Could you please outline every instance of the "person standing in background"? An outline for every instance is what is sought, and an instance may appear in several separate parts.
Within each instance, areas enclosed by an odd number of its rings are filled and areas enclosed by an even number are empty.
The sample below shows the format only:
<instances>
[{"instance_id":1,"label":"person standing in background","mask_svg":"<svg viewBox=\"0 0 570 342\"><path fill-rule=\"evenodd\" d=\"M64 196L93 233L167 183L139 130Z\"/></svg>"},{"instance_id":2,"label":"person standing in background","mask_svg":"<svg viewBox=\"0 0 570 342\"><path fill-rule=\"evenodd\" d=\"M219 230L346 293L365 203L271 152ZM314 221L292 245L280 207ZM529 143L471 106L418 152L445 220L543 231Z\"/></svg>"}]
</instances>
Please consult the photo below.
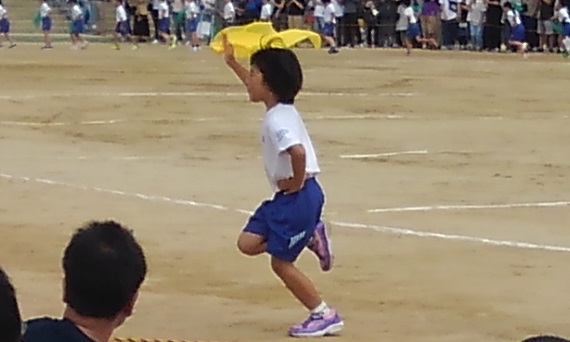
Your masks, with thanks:
<instances>
[{"instance_id":1,"label":"person standing in background","mask_svg":"<svg viewBox=\"0 0 570 342\"><path fill-rule=\"evenodd\" d=\"M481 51L483 48L483 28L484 16L486 9L486 0L467 0L467 5L468 9L467 20L469 24L471 43L472 49L476 51Z\"/></svg>"},{"instance_id":2,"label":"person standing in background","mask_svg":"<svg viewBox=\"0 0 570 342\"><path fill-rule=\"evenodd\" d=\"M177 41L181 42L183 41L182 34L185 30L185 17L184 4L183 0L172 0L172 17L174 25L174 29L176 37L177 37Z\"/></svg>"},{"instance_id":3,"label":"person standing in background","mask_svg":"<svg viewBox=\"0 0 570 342\"><path fill-rule=\"evenodd\" d=\"M305 7L307 3L305 0L288 0L287 4L288 26L289 29L304 29L304 19Z\"/></svg>"},{"instance_id":4,"label":"person standing in background","mask_svg":"<svg viewBox=\"0 0 570 342\"><path fill-rule=\"evenodd\" d=\"M541 0L538 8L537 25L537 31L539 35L539 51L541 52L545 51L554 52L555 37L552 24L552 19L554 16L554 0Z\"/></svg>"},{"instance_id":5,"label":"person standing in background","mask_svg":"<svg viewBox=\"0 0 570 342\"><path fill-rule=\"evenodd\" d=\"M456 0L439 0L439 4L441 5L442 39L443 41L441 45L442 49L453 49L456 42L458 30L458 20L457 11L458 5Z\"/></svg>"},{"instance_id":6,"label":"person standing in background","mask_svg":"<svg viewBox=\"0 0 570 342\"><path fill-rule=\"evenodd\" d=\"M398 20L398 12L397 6L395 2L391 0L380 0L377 6L378 12L379 38L379 46L384 47L389 47L393 46L396 40L395 35L396 34L395 29L396 23Z\"/></svg>"},{"instance_id":7,"label":"person standing in background","mask_svg":"<svg viewBox=\"0 0 570 342\"><path fill-rule=\"evenodd\" d=\"M344 5L342 4L342 0L331 0L331 2L334 6L335 10L336 22L336 28L335 26L336 33L335 33L338 46L345 46L346 39L345 39L343 34L344 20Z\"/></svg>"},{"instance_id":8,"label":"person standing in background","mask_svg":"<svg viewBox=\"0 0 570 342\"><path fill-rule=\"evenodd\" d=\"M358 19L358 0L344 0L343 4L344 4L343 29L344 40L344 44L353 48L355 47L357 30L359 30Z\"/></svg>"},{"instance_id":9,"label":"person standing in background","mask_svg":"<svg viewBox=\"0 0 570 342\"><path fill-rule=\"evenodd\" d=\"M503 15L503 11L501 5L500 0L487 0L487 4L486 19L483 31L483 35L484 49L490 51L499 51L501 43L501 30L502 32L501 20Z\"/></svg>"},{"instance_id":10,"label":"person standing in background","mask_svg":"<svg viewBox=\"0 0 570 342\"><path fill-rule=\"evenodd\" d=\"M422 7L420 19L421 26L424 37L428 39L433 39L437 41L438 47L441 43L441 29L440 8L439 3L434 0L427 0Z\"/></svg>"}]
</instances>

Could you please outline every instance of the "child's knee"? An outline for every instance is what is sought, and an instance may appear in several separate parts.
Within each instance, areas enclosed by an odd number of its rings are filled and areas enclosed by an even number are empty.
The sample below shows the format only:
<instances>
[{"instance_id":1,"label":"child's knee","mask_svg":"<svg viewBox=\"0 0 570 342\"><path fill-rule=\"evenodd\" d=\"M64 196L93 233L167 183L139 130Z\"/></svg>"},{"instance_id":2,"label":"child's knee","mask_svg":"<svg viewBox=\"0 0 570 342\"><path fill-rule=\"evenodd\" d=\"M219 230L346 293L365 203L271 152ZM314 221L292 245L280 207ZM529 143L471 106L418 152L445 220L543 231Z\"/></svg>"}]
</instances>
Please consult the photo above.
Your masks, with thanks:
<instances>
[{"instance_id":1,"label":"child's knee","mask_svg":"<svg viewBox=\"0 0 570 342\"><path fill-rule=\"evenodd\" d=\"M237 247L240 252L246 255L250 256L254 256L260 254L264 251L263 247L264 241L263 237L252 233L246 232L242 232L239 236L237 242Z\"/></svg>"}]
</instances>

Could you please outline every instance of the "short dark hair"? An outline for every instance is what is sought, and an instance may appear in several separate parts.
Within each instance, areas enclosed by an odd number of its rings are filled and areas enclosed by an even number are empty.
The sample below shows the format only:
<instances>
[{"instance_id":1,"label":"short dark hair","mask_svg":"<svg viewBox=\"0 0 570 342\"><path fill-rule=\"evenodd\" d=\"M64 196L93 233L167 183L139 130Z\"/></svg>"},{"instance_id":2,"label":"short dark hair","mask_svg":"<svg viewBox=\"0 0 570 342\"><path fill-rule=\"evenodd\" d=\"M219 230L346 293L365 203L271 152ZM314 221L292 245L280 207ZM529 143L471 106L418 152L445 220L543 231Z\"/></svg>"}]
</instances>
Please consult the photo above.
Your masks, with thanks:
<instances>
[{"instance_id":1,"label":"short dark hair","mask_svg":"<svg viewBox=\"0 0 570 342\"><path fill-rule=\"evenodd\" d=\"M95 318L113 319L125 308L139 289L146 276L147 266L144 253L142 248L135 239L131 231L114 221L93 221L76 231L65 250L62 264L65 275L65 302L80 315Z\"/></svg>"},{"instance_id":2,"label":"short dark hair","mask_svg":"<svg viewBox=\"0 0 570 342\"><path fill-rule=\"evenodd\" d=\"M546 335L542 335L540 336L536 336L528 338L522 341L523 342L570 342L569 340L555 336Z\"/></svg>"},{"instance_id":3,"label":"short dark hair","mask_svg":"<svg viewBox=\"0 0 570 342\"><path fill-rule=\"evenodd\" d=\"M250 64L256 66L263 75L264 81L271 91L277 98L280 103L293 104L296 96L302 88L303 80L303 75L301 66L297 57L294 52L288 49L276 48L267 48L255 52L251 57Z\"/></svg>"},{"instance_id":4,"label":"short dark hair","mask_svg":"<svg viewBox=\"0 0 570 342\"><path fill-rule=\"evenodd\" d=\"M11 342L16 342L20 339L22 328L22 322L15 290L8 276L0 266L0 341Z\"/></svg>"},{"instance_id":5,"label":"short dark hair","mask_svg":"<svg viewBox=\"0 0 570 342\"><path fill-rule=\"evenodd\" d=\"M504 3L503 6L504 7L511 9L513 8L511 2L508 1Z\"/></svg>"}]
</instances>

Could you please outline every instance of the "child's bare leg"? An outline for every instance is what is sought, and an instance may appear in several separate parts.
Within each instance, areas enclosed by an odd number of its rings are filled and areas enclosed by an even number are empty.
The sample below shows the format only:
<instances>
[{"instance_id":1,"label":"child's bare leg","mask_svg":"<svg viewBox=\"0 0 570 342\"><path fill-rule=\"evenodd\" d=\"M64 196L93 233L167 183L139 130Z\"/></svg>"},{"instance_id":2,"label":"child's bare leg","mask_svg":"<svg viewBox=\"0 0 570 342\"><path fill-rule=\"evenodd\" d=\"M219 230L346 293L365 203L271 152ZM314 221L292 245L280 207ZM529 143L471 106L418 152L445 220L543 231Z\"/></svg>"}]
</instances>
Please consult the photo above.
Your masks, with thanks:
<instances>
[{"instance_id":1,"label":"child's bare leg","mask_svg":"<svg viewBox=\"0 0 570 342\"><path fill-rule=\"evenodd\" d=\"M44 31L44 41L46 46L50 47L52 43L51 44L51 40L50 33L48 31Z\"/></svg>"},{"instance_id":2,"label":"child's bare leg","mask_svg":"<svg viewBox=\"0 0 570 342\"><path fill-rule=\"evenodd\" d=\"M250 256L255 256L263 253L266 251L267 245L265 238L259 235L253 233L247 232L243 232L238 236L237 246L240 251L244 254Z\"/></svg>"},{"instance_id":3,"label":"child's bare leg","mask_svg":"<svg viewBox=\"0 0 570 342\"><path fill-rule=\"evenodd\" d=\"M162 31L161 35L165 41L167 45L171 45L171 38L167 33L163 32Z\"/></svg>"},{"instance_id":4,"label":"child's bare leg","mask_svg":"<svg viewBox=\"0 0 570 342\"><path fill-rule=\"evenodd\" d=\"M116 49L119 49L120 47L119 42L120 38L118 33L116 32L114 32L113 37L113 41Z\"/></svg>"},{"instance_id":5,"label":"child's bare leg","mask_svg":"<svg viewBox=\"0 0 570 342\"><path fill-rule=\"evenodd\" d=\"M412 46L411 47L411 42L409 38L405 36L404 43L406 50L406 54L409 55L410 55Z\"/></svg>"},{"instance_id":6,"label":"child's bare leg","mask_svg":"<svg viewBox=\"0 0 570 342\"><path fill-rule=\"evenodd\" d=\"M293 263L285 261L272 257L271 260L271 266L276 275L280 278L295 297L309 310L313 310L319 306L322 302L322 300L311 280L300 271Z\"/></svg>"}]
</instances>

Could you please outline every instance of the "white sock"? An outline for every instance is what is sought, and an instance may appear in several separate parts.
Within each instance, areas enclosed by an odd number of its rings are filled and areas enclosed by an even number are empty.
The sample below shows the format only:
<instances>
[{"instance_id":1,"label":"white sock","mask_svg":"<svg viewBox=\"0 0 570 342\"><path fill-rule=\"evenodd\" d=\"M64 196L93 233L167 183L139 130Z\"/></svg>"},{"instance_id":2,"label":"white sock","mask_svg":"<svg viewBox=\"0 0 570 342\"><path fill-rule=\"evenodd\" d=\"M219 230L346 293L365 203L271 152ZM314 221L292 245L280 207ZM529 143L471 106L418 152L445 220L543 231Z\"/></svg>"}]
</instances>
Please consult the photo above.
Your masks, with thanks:
<instances>
[{"instance_id":1,"label":"white sock","mask_svg":"<svg viewBox=\"0 0 570 342\"><path fill-rule=\"evenodd\" d=\"M327 312L329 309L328 305L323 301L317 307L312 310L311 311L312 314L323 313L323 314Z\"/></svg>"}]
</instances>

